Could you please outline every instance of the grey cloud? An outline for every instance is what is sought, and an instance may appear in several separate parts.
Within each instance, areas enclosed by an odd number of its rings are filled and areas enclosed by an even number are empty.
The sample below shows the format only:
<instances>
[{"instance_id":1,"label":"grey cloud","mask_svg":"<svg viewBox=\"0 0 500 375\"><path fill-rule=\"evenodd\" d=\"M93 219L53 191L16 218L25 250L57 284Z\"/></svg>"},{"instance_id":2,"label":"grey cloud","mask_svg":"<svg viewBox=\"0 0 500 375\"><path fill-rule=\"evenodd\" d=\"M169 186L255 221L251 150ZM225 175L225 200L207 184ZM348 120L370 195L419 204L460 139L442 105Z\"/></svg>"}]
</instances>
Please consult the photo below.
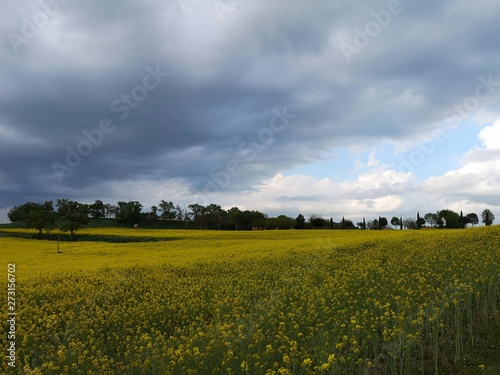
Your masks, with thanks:
<instances>
[{"instance_id":1,"label":"grey cloud","mask_svg":"<svg viewBox=\"0 0 500 375\"><path fill-rule=\"evenodd\" d=\"M12 4L5 8L10 20L0 27L5 42L0 50L0 83L9 93L0 93L0 129L12 129L27 139L37 140L20 147L7 137L0 138L2 162L0 166L1 177L17 188L3 190L2 205L21 203L29 197L44 197L63 188L90 188L98 182L148 178L154 180L182 179L196 193L210 181L210 172L223 171L230 160L240 160L242 170L225 190L251 190L259 181L287 168L320 159L322 151L354 141L370 143L380 139L405 139L436 127L447 107L473 94L478 75L498 74L498 18L500 7L493 2L483 5L450 0L443 2L402 2L404 9L349 65L343 57L335 36L342 32L347 41L354 36L353 27L362 27L372 19L371 10L378 11L387 7L387 2L316 2L312 5L298 2L245 2L221 22L212 7L200 2L159 1L108 3L95 1L62 5L57 15L15 54L6 38L8 31L20 32L23 18L39 10L27 2ZM74 147L83 139L82 130L96 128L102 118L111 118L116 128L60 183L52 173L51 162L64 162L67 146ZM122 121L111 109L112 102L139 84L146 73L145 67L158 65L171 74ZM238 145L259 134L273 118L273 108L285 106L297 116L285 130L274 134L273 141L248 162L239 154ZM407 91L415 96L402 100ZM377 95L365 96L371 88Z\"/></svg>"}]
</instances>

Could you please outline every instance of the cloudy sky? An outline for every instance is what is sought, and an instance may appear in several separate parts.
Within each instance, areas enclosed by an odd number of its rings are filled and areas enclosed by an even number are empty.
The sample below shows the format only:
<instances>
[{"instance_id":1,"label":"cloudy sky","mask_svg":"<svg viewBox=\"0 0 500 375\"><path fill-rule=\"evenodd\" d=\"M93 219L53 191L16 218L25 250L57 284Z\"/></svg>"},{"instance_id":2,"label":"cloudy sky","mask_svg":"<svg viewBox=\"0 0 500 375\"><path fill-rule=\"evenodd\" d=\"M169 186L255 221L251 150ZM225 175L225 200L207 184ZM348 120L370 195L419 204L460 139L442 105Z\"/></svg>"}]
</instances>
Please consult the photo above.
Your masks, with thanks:
<instances>
[{"instance_id":1,"label":"cloudy sky","mask_svg":"<svg viewBox=\"0 0 500 375\"><path fill-rule=\"evenodd\" d=\"M157 0L133 1L21 0L4 4L0 19L0 222L5 222L9 208L25 202L67 198L89 203L99 199L108 202L139 200L146 210L163 199L180 205L217 203L226 208L257 209L272 215L320 214L335 219L386 216L411 216L446 208L479 213L489 207L500 220L500 2L492 0L473 2L463 0L419 1L318 0L310 2L282 0Z\"/></svg>"}]
</instances>

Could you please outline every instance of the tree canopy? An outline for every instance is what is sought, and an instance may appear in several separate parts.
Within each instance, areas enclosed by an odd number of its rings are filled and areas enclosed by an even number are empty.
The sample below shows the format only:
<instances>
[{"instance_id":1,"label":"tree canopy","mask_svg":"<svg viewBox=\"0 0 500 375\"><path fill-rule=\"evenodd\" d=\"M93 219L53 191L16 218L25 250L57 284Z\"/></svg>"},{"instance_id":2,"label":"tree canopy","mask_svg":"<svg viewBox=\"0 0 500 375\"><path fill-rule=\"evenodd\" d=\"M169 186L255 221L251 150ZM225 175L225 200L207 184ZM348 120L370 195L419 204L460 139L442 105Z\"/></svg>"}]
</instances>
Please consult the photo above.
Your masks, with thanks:
<instances>
[{"instance_id":1,"label":"tree canopy","mask_svg":"<svg viewBox=\"0 0 500 375\"><path fill-rule=\"evenodd\" d=\"M488 209L485 209L482 213L481 215L482 221L486 226L490 226L494 222L495 218L494 214Z\"/></svg>"}]
</instances>

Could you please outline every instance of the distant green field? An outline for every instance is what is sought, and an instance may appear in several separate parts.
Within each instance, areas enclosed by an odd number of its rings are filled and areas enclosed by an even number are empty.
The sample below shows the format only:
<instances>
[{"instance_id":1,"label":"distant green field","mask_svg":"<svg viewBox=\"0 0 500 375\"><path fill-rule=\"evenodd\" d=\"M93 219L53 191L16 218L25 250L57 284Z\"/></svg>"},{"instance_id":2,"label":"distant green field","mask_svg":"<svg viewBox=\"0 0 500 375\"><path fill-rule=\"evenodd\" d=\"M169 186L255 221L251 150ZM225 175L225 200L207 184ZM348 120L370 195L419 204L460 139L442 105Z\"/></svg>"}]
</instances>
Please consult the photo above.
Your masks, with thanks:
<instances>
[{"instance_id":1,"label":"distant green field","mask_svg":"<svg viewBox=\"0 0 500 375\"><path fill-rule=\"evenodd\" d=\"M9 263L15 276L16 328L15 334L16 368L10 367L4 355L0 372L10 374L485 374L500 374L500 227L478 228L462 230L389 231L305 230L233 232L228 231L133 229L132 228L83 228L77 235L104 241L61 242L57 250L57 241L0 237L0 254L6 279ZM32 230L2 228L7 232L33 234ZM7 293L4 288L0 301L7 313ZM125 243L109 242L111 237L128 239ZM5 333L0 340L1 347L8 348Z\"/></svg>"}]
</instances>

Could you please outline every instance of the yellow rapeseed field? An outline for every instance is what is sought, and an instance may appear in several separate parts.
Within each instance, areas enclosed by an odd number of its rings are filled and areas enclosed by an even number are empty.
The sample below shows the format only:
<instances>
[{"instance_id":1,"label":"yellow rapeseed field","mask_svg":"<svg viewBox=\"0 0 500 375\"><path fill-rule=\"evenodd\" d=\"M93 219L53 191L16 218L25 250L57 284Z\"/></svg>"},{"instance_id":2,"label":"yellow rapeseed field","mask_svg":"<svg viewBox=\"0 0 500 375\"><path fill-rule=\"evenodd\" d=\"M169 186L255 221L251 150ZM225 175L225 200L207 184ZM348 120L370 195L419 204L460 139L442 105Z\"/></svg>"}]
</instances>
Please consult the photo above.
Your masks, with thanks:
<instances>
[{"instance_id":1,"label":"yellow rapeseed field","mask_svg":"<svg viewBox=\"0 0 500 375\"><path fill-rule=\"evenodd\" d=\"M310 230L243 232L123 229L107 228L80 230L78 235L155 237L162 241L117 243L83 241L61 242L58 254L56 241L0 237L0 255L5 276L9 262L16 267L16 367L12 368L4 358L0 366L0 373L25 374L393 374L414 374L441 373L442 355L450 356L449 363L460 362L466 344L476 339L475 326L500 308L500 227L461 230L377 231ZM7 293L4 288L0 300L3 311L7 312ZM6 334L0 338L1 349L8 347ZM488 371L489 362L476 366L478 371Z\"/></svg>"}]
</instances>

